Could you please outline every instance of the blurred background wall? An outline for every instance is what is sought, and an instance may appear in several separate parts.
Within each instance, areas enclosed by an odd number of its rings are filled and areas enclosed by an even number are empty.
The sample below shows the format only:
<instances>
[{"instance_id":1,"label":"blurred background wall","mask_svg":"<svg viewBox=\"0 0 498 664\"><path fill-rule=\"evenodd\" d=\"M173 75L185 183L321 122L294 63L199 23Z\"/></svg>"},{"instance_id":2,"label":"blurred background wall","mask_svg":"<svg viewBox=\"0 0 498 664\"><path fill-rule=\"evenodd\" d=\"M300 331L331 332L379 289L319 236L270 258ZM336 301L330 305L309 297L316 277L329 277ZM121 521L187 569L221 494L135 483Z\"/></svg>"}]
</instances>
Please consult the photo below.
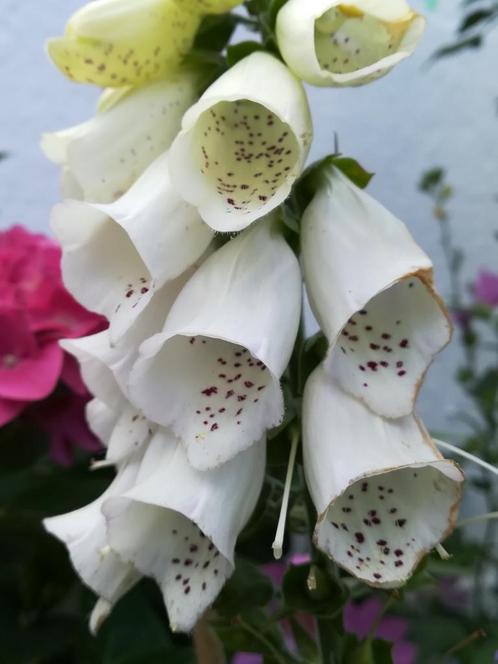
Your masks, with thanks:
<instances>
[{"instance_id":1,"label":"blurred background wall","mask_svg":"<svg viewBox=\"0 0 498 664\"><path fill-rule=\"evenodd\" d=\"M309 89L313 114L319 127L311 157L316 158L333 150L334 132L338 133L341 152L356 158L368 169L377 173L370 187L370 192L407 223L419 242L435 261L437 282L444 295L448 291L448 281L438 240L438 227L431 214L431 202L416 190L422 171L435 166L443 166L456 192L451 204L456 242L466 250L466 277L470 280L480 265L498 269L498 156L497 77L498 31L493 31L482 49L430 63L430 57L438 47L452 41L461 12L457 0L440 0L431 11L428 6L436 3L423 0L413 0L411 4L429 17L427 33L415 55L379 82L362 88L345 90ZM48 232L48 212L58 198L58 173L56 168L45 160L38 146L40 133L66 127L84 120L92 114L98 93L94 88L74 85L62 77L44 55L43 44L47 37L61 33L67 16L82 4L82 0L0 0L0 150L9 152L9 158L0 162L0 230L18 222L36 230ZM462 427L455 417L463 405L463 397L453 379L460 349L454 343L435 363L420 399L420 410L432 430L457 432Z\"/></svg>"}]
</instances>

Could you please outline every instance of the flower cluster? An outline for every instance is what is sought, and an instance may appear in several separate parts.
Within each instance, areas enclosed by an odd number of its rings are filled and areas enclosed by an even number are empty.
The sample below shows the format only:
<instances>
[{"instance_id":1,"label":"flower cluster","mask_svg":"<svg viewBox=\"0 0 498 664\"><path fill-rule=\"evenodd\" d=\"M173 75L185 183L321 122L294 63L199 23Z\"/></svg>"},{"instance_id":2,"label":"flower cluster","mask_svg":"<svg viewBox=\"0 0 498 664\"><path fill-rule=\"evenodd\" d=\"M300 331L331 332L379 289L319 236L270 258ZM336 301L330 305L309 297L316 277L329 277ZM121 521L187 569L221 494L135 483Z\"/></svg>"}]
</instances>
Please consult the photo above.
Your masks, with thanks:
<instances>
[{"instance_id":1,"label":"flower cluster","mask_svg":"<svg viewBox=\"0 0 498 664\"><path fill-rule=\"evenodd\" d=\"M413 410L419 387L434 356L449 342L452 325L434 288L430 261L401 223L348 179L333 158L318 168L300 223L300 264L286 237L282 207L303 170L312 137L312 121L302 80L322 85L357 85L382 75L413 50L424 23L401 0L340 2L289 0L277 14L276 33L283 60L259 49L238 61L204 90L203 77L182 58L190 47L202 13L224 12L236 3L211 0L96 0L72 17L64 37L51 42L49 51L57 65L74 80L108 86L96 117L87 123L43 138L46 155L62 166L65 201L53 210L52 226L63 248L62 268L66 285L81 304L107 317L110 327L99 334L62 342L63 348L79 360L84 380L94 396L88 419L107 447L106 458L94 466L115 465L117 476L99 500L75 512L45 520L46 528L67 544L75 569L99 598L90 621L95 630L119 598L143 575L153 577L161 587L172 628L189 632L233 571L235 544L256 503L264 479L267 432L285 422L285 402L281 382L293 357L301 313L303 277L312 308L329 346L306 383L301 416L305 475L318 515L314 544L347 571L374 587L393 588L405 583L423 555L439 544L454 524L463 479L459 468L442 458Z\"/></svg>"},{"instance_id":2,"label":"flower cluster","mask_svg":"<svg viewBox=\"0 0 498 664\"><path fill-rule=\"evenodd\" d=\"M19 225L0 233L0 427L19 417L30 405L29 414L48 434L51 445L50 451L55 460L63 463L69 461L71 445L68 436L89 449L98 449L96 442L83 425L81 413L88 396L73 358L61 349L57 341L64 337L76 338L102 329L104 320L79 305L63 286L60 269L61 252L57 244L42 235L30 233ZM53 393L60 380L69 390L56 398ZM51 395L51 401L45 401Z\"/></svg>"}]
</instances>

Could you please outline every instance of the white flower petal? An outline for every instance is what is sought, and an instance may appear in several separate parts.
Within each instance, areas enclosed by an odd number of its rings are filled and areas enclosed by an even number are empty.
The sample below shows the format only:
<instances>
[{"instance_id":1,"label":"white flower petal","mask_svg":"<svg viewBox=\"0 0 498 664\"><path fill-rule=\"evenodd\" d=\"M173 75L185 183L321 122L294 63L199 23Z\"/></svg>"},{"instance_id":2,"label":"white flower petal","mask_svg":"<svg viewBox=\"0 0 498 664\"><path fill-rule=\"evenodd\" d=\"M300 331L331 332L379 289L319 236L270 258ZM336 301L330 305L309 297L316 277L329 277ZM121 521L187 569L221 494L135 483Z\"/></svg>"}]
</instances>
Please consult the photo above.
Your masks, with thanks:
<instances>
[{"instance_id":1,"label":"white flower petal","mask_svg":"<svg viewBox=\"0 0 498 664\"><path fill-rule=\"evenodd\" d=\"M106 465L113 464L118 464L143 447L149 440L156 430L156 426L148 421L141 412L130 406L121 412L109 439L107 452L105 461Z\"/></svg>"},{"instance_id":2,"label":"white flower petal","mask_svg":"<svg viewBox=\"0 0 498 664\"><path fill-rule=\"evenodd\" d=\"M183 113L196 100L197 78L195 73L186 71L168 80L155 82L135 89L105 111L99 113L92 119L80 125L51 134L45 134L42 139L42 148L48 158L55 163L66 167L82 193L82 198L95 202L109 203L122 195L154 160L168 148L179 129Z\"/></svg>"},{"instance_id":3,"label":"white flower petal","mask_svg":"<svg viewBox=\"0 0 498 664\"><path fill-rule=\"evenodd\" d=\"M359 0L347 5L337 0L289 0L282 8L277 17L277 39L283 58L293 72L307 82L319 86L352 86L365 84L386 74L398 63L412 54L425 29L425 20L412 12L404 0Z\"/></svg>"},{"instance_id":4,"label":"white flower petal","mask_svg":"<svg viewBox=\"0 0 498 664\"><path fill-rule=\"evenodd\" d=\"M62 270L66 286L83 305L106 316L111 322L111 337L114 342L122 335L149 303L154 293L167 281L175 279L194 263L205 251L212 239L212 231L203 223L195 209L178 197L172 188L168 175L167 156L163 155L156 160L122 198L110 205L102 205L68 201L55 207L52 213L52 227L63 247Z\"/></svg>"},{"instance_id":5,"label":"white flower petal","mask_svg":"<svg viewBox=\"0 0 498 664\"><path fill-rule=\"evenodd\" d=\"M304 88L279 60L268 54L253 53L232 67L208 88L197 103L186 112L182 121L182 129L172 145L170 153L171 178L181 195L196 207L207 224L218 231L241 230L276 207L287 197L294 181L301 171L308 152L312 134L311 118ZM264 71L264 86L260 77Z\"/></svg>"},{"instance_id":6,"label":"white flower petal","mask_svg":"<svg viewBox=\"0 0 498 664\"><path fill-rule=\"evenodd\" d=\"M280 423L283 413L283 402L279 380L289 361L298 327L301 299L301 276L296 258L281 236L273 230L270 218L230 241L207 260L192 277L175 301L162 332L143 344L140 357L131 374L129 388L132 402L152 421L171 427L185 446L190 463L200 469L212 468L224 462L262 437L266 429Z\"/></svg>"},{"instance_id":7,"label":"white flower petal","mask_svg":"<svg viewBox=\"0 0 498 664\"><path fill-rule=\"evenodd\" d=\"M327 364L331 375L335 376L343 388L362 400L377 413L389 417L399 417L411 413L423 377L434 356L450 341L451 323L444 306L432 286L431 261L415 242L404 225L373 199L355 186L339 170L333 169L326 175L324 184L304 213L302 223L302 251L306 286L313 311L331 346Z\"/></svg>"},{"instance_id":8,"label":"white flower petal","mask_svg":"<svg viewBox=\"0 0 498 664\"><path fill-rule=\"evenodd\" d=\"M95 501L84 507L69 513L45 519L43 523L46 530L64 543L68 549L73 566L86 585L112 605L138 581L140 575L129 562L124 562L109 545L107 537L105 520L101 512L102 503L111 496L126 492L135 482L141 458L139 454L129 458L118 472L117 476L105 492Z\"/></svg>"},{"instance_id":9,"label":"white flower petal","mask_svg":"<svg viewBox=\"0 0 498 664\"><path fill-rule=\"evenodd\" d=\"M109 345L109 332L105 330L96 334L75 339L66 339L59 342L61 347L77 359L80 366L82 378L89 391L109 408L116 412L122 410L127 404L125 396L120 388L110 367L111 363L107 358L113 355L113 350Z\"/></svg>"},{"instance_id":10,"label":"white flower petal","mask_svg":"<svg viewBox=\"0 0 498 664\"><path fill-rule=\"evenodd\" d=\"M318 513L314 538L316 545L352 574L373 586L388 588L397 587L405 583L422 557L450 533L454 526L462 489L463 475L455 464L442 458L422 425L412 416L392 421L378 417L331 382L320 366L310 377L305 390L303 410L303 452L307 483Z\"/></svg>"},{"instance_id":11,"label":"white flower petal","mask_svg":"<svg viewBox=\"0 0 498 664\"><path fill-rule=\"evenodd\" d=\"M233 570L233 556L236 538L248 519L257 501L263 483L265 460L265 445L262 441L218 470L200 473L190 466L181 446L167 430L159 430L147 450L139 480L135 487L122 497L108 500L104 506L111 546L146 575L155 578L161 588L172 627L182 631L190 631L202 613L214 600Z\"/></svg>"},{"instance_id":12,"label":"white flower petal","mask_svg":"<svg viewBox=\"0 0 498 664\"><path fill-rule=\"evenodd\" d=\"M95 398L87 403L85 410L85 414L88 425L90 429L101 442L107 447L110 437L115 426L119 413L97 398Z\"/></svg>"}]
</instances>

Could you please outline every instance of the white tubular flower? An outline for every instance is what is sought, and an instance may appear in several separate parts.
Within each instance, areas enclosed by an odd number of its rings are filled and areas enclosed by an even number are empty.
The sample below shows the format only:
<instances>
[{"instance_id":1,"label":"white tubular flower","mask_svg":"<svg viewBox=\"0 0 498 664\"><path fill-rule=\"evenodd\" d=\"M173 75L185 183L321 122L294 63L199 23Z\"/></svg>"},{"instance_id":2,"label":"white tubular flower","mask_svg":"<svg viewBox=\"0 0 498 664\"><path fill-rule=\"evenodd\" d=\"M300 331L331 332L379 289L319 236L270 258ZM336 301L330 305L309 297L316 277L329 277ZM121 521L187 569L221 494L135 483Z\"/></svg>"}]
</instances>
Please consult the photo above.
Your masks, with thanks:
<instances>
[{"instance_id":1,"label":"white tubular flower","mask_svg":"<svg viewBox=\"0 0 498 664\"><path fill-rule=\"evenodd\" d=\"M116 424L119 414L104 402L97 398L95 398L88 402L85 408L85 416L89 428L105 447L107 447L113 430Z\"/></svg>"},{"instance_id":2,"label":"white tubular flower","mask_svg":"<svg viewBox=\"0 0 498 664\"><path fill-rule=\"evenodd\" d=\"M191 467L181 446L171 433L160 428L148 447L136 485L120 497L111 498L104 503L103 511L107 520L110 546L142 573L155 579L161 588L173 630L190 631L202 613L214 600L234 568L234 551L236 539L254 509L263 483L265 463L265 442L261 441L222 467L208 472L199 472Z\"/></svg>"},{"instance_id":3,"label":"white tubular flower","mask_svg":"<svg viewBox=\"0 0 498 664\"><path fill-rule=\"evenodd\" d=\"M181 6L174 0L96 0L86 4L73 15L67 23L64 36L50 39L47 43L47 51L53 62L65 76L78 83L90 83L104 87L118 87L141 84L149 80L159 78L177 69L182 58L190 49L200 22L200 15Z\"/></svg>"},{"instance_id":4,"label":"white tubular flower","mask_svg":"<svg viewBox=\"0 0 498 664\"><path fill-rule=\"evenodd\" d=\"M105 111L99 112L94 118L80 125L54 133L45 134L42 139L42 149L49 159L63 168L63 194L68 197L103 203L110 203L126 192L152 161L169 148L180 127L182 114L197 99L198 74L186 70L174 77L143 86L129 92Z\"/></svg>"},{"instance_id":5,"label":"white tubular flower","mask_svg":"<svg viewBox=\"0 0 498 664\"><path fill-rule=\"evenodd\" d=\"M431 261L417 245L404 225L377 202L354 185L336 168L325 174L325 181L304 213L302 223L302 251L306 286L314 313L331 346L327 360L329 373L336 378L341 387L363 401L378 414L393 418L411 414L422 379L434 356L450 341L451 323L445 308L432 286Z\"/></svg>"},{"instance_id":6,"label":"white tubular flower","mask_svg":"<svg viewBox=\"0 0 498 664\"><path fill-rule=\"evenodd\" d=\"M462 490L463 475L455 463L443 459L422 425L412 416L392 421L377 416L344 392L328 379L323 367L319 367L309 379L305 391L303 409L303 454L307 483L318 513L314 539L316 546L352 574L372 586L390 588L401 586L410 577L421 558L449 534L454 527Z\"/></svg>"},{"instance_id":7,"label":"white tubular flower","mask_svg":"<svg viewBox=\"0 0 498 664\"><path fill-rule=\"evenodd\" d=\"M136 454L127 460L118 470L117 476L105 492L95 501L84 507L69 513L45 519L43 523L47 531L56 537L66 545L74 568L85 584L95 592L102 600L91 620L91 629L95 631L114 605L139 579L141 575L129 562L123 561L109 545L106 530L106 524L101 508L106 498L124 493L133 486L140 466L141 454Z\"/></svg>"},{"instance_id":8,"label":"white tubular flower","mask_svg":"<svg viewBox=\"0 0 498 664\"><path fill-rule=\"evenodd\" d=\"M365 84L386 74L398 63L412 54L425 29L425 19L413 12L404 0L354 0L346 5L338 0L289 0L278 13L276 28L278 44L283 57L290 69L306 82L319 86L355 86Z\"/></svg>"},{"instance_id":9,"label":"white tubular flower","mask_svg":"<svg viewBox=\"0 0 498 664\"><path fill-rule=\"evenodd\" d=\"M212 238L212 231L203 222L195 209L176 194L169 180L166 155L162 155L147 170L123 197L111 204L93 204L76 201L67 201L56 206L52 212L52 227L63 248L62 268L65 285L79 302L89 309L105 315L110 322L110 338L113 343L122 336L148 304L154 293L165 283L178 277L204 253Z\"/></svg>"},{"instance_id":10,"label":"white tubular flower","mask_svg":"<svg viewBox=\"0 0 498 664\"><path fill-rule=\"evenodd\" d=\"M266 429L279 423L283 415L283 399L279 381L289 361L298 327L301 301L301 276L296 258L280 234L273 229L274 220L269 218L229 242L206 260L186 285L174 303L163 331L142 344L139 358L131 374L129 385L131 400L150 420L172 428L185 446L189 461L194 467L205 470L223 463L261 438Z\"/></svg>"},{"instance_id":11,"label":"white tubular flower","mask_svg":"<svg viewBox=\"0 0 498 664\"><path fill-rule=\"evenodd\" d=\"M196 104L185 113L182 122L182 129L173 144L170 153L170 169L173 182L183 197L198 208L201 215L208 225L219 231L241 230L279 205L288 195L294 181L301 171L309 149L312 135L311 115L303 86L282 63L271 55L259 52L250 55L231 68L211 85Z\"/></svg>"}]
</instances>

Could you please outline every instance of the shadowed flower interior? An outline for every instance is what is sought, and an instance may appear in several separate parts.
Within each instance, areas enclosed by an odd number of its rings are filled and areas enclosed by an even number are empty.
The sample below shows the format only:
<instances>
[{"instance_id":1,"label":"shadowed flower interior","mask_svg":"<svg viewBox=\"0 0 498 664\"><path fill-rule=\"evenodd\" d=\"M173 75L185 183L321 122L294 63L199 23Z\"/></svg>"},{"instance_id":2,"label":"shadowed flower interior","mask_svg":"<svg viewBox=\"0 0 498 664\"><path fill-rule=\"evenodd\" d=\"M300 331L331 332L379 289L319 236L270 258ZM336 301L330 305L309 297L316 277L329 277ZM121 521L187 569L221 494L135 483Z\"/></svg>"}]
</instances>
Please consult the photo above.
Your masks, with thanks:
<instances>
[{"instance_id":1,"label":"shadowed flower interior","mask_svg":"<svg viewBox=\"0 0 498 664\"><path fill-rule=\"evenodd\" d=\"M328 10L315 22L315 45L316 55L320 65L324 69L333 73L345 74L357 71L375 63L398 50L411 17L406 20L393 23L388 23L352 7L339 5Z\"/></svg>"},{"instance_id":2,"label":"shadowed flower interior","mask_svg":"<svg viewBox=\"0 0 498 664\"><path fill-rule=\"evenodd\" d=\"M455 482L433 467L412 466L376 475L357 481L339 496L331 505L324 520L318 524L316 534L317 544L329 552L340 565L369 584L390 587L402 585L418 563L422 554L433 548L445 534L459 489Z\"/></svg>"},{"instance_id":3,"label":"shadowed flower interior","mask_svg":"<svg viewBox=\"0 0 498 664\"><path fill-rule=\"evenodd\" d=\"M153 420L166 426L170 425L186 447L187 456L194 467L202 469L210 468L222 463L260 439L266 429L278 424L282 416L283 404L279 383L262 362L251 355L249 351L240 346L217 339L199 336L187 337L178 335L169 340L146 369L146 377L151 389L144 396L144 412Z\"/></svg>"},{"instance_id":4,"label":"shadowed flower interior","mask_svg":"<svg viewBox=\"0 0 498 664\"><path fill-rule=\"evenodd\" d=\"M105 510L109 520L108 525L111 545L123 559L131 561L141 572L154 577L160 585L172 627L187 630L191 628L203 610L213 602L233 570L231 563L221 554L215 546L191 520L176 511L126 499L115 499L107 502Z\"/></svg>"},{"instance_id":5,"label":"shadowed flower interior","mask_svg":"<svg viewBox=\"0 0 498 664\"><path fill-rule=\"evenodd\" d=\"M289 175L294 177L299 168L300 151L296 138L290 127L263 105L247 100L232 102L219 102L200 116L195 127L194 149L198 152L198 162L201 173L209 180L225 203L225 212L250 212L262 207L286 181Z\"/></svg>"},{"instance_id":6,"label":"shadowed flower interior","mask_svg":"<svg viewBox=\"0 0 498 664\"><path fill-rule=\"evenodd\" d=\"M450 324L442 306L431 291L420 279L413 277L401 281L372 299L365 308L352 316L342 331L330 359L332 372L345 390L360 398L375 411L387 417L400 417L411 412L421 379L435 355L448 343L450 336Z\"/></svg>"}]
</instances>

